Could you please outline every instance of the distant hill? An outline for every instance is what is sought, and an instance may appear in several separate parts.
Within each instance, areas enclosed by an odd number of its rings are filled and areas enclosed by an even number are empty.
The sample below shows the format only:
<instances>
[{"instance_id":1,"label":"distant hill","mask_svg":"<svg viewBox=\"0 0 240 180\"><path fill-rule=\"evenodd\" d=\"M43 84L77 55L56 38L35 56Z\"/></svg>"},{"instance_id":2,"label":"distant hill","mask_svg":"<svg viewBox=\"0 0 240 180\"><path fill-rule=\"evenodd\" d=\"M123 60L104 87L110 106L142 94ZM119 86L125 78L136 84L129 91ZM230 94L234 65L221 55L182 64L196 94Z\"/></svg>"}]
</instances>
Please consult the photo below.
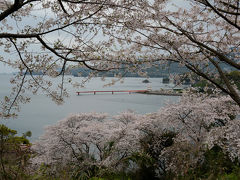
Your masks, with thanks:
<instances>
[{"instance_id":1,"label":"distant hill","mask_svg":"<svg viewBox=\"0 0 240 180\"><path fill-rule=\"evenodd\" d=\"M151 67L149 68L139 67L139 69L143 69L144 72L146 72L148 77L156 78L161 77L169 77L170 74L183 74L190 71L184 66L180 66L179 63L175 62L168 62L170 63L164 65L160 64L155 64ZM140 77L137 72L133 72L127 71L123 67L123 69L109 71L103 72L98 72L97 75L98 76L114 77L118 74L124 74L125 77ZM75 76L87 77L90 73L94 72L94 71L86 67L83 67L79 68L71 68L68 73L69 74ZM236 71L237 69L232 67L225 63L221 63L220 65L222 69L226 72ZM32 72L32 75L41 75L44 73L40 71L38 72ZM212 64L207 68L211 69L215 69L215 68ZM62 69L59 69L59 73L61 70Z\"/></svg>"},{"instance_id":2,"label":"distant hill","mask_svg":"<svg viewBox=\"0 0 240 180\"><path fill-rule=\"evenodd\" d=\"M170 75L168 74L181 74L189 71L186 67L182 67L177 63L169 63L169 64L164 66L162 65L153 66L149 68L144 69L143 71L147 73L148 77L166 77ZM125 77L141 77L136 73L138 72L125 72L124 68L119 70L116 70L104 72L99 72L98 75L99 76L113 77L118 74L124 74ZM93 71L87 68L73 68L70 70L70 74L71 74L74 76L81 76L85 77L89 75L89 73L93 72Z\"/></svg>"},{"instance_id":3,"label":"distant hill","mask_svg":"<svg viewBox=\"0 0 240 180\"><path fill-rule=\"evenodd\" d=\"M165 65L160 65L162 64L155 65L149 68L144 69L143 71L147 73L148 77L167 77L171 74L183 74L190 71L184 66L180 66L179 63L173 62L169 62L169 63ZM140 77L137 73L133 72L125 72L124 68L119 70L110 71L104 72L99 72L98 75L99 76L113 77L117 74L124 74L126 78L127 77ZM74 76L81 76L85 77L89 75L89 73L93 72L93 71L87 68L74 68L70 70L70 74L71 74ZM225 63L221 63L220 65L222 69L226 72L229 72L237 70ZM208 69L214 69L216 68L212 65L209 65Z\"/></svg>"}]
</instances>

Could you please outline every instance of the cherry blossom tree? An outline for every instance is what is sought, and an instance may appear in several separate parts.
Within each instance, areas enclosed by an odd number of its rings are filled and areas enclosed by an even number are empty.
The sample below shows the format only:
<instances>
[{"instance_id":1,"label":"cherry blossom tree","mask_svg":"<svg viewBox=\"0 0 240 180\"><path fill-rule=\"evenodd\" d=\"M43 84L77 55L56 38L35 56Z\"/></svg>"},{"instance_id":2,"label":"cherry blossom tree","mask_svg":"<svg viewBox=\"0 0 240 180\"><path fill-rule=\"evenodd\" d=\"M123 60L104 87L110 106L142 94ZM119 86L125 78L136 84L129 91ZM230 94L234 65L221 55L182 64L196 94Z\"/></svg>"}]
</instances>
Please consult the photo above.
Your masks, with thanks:
<instances>
[{"instance_id":1,"label":"cherry blossom tree","mask_svg":"<svg viewBox=\"0 0 240 180\"><path fill-rule=\"evenodd\" d=\"M151 66L157 62L166 62L168 61L177 62L181 65L186 67L192 72L205 79L225 93L230 95L239 106L240 100L239 93L233 82L226 76L226 72L240 69L239 62L239 56L240 52L239 43L239 27L240 23L239 16L239 1L233 1L223 0L219 1L197 0L185 0L181 1L182 5L177 6L175 2L157 0L153 1L143 1L137 13L133 11L129 12L123 9L119 12L117 17L112 17L112 23L117 22L123 25L118 28L114 27L106 33L110 35L115 39L114 43L122 44L118 55L124 59L130 59L133 64L144 64ZM170 5L172 2L174 5Z\"/></svg>"},{"instance_id":2,"label":"cherry blossom tree","mask_svg":"<svg viewBox=\"0 0 240 180\"><path fill-rule=\"evenodd\" d=\"M146 137L151 136L152 140L148 146L150 149L151 154L157 157L158 171L160 174L169 171L179 174L186 172L191 167L195 167L201 161L203 161L203 154L206 150L219 142L220 147L232 149L233 147L227 146L222 146L218 140L224 133L228 140L231 136L231 145L237 150L237 145L232 143L238 141L238 138L233 135L239 131L237 129L231 132L230 131L221 131L226 127L230 127L234 130L234 123L238 124L239 119L235 119L239 111L239 107L228 97L223 96L219 98L213 97L209 97L205 95L188 94L182 98L178 104L171 104L159 110L158 112L147 115L149 117L146 118L137 125L139 129L146 133ZM169 136L162 136L166 133L171 132L177 135L173 137L174 143L169 146L163 146L164 139L169 138ZM215 131L216 136L213 136Z\"/></svg>"},{"instance_id":3,"label":"cherry blossom tree","mask_svg":"<svg viewBox=\"0 0 240 180\"><path fill-rule=\"evenodd\" d=\"M97 72L123 68L144 75L144 67L149 67L171 61L186 67L194 73L210 82L228 96L220 94L206 95L192 94L184 95L178 104L173 104L165 107L156 113L141 115L128 112L112 117L108 115L94 113L73 115L51 126L47 127L45 133L33 146L36 155L32 160L32 165L39 168L41 164L49 165L51 173L56 174L65 167L75 170L77 174L95 169L91 175L101 174L101 170L109 169L113 171L130 170L139 168L133 161L126 163L135 152L140 153L144 150L142 143L145 138L152 137L152 141L147 141L147 147L151 148L160 163L164 163L166 170L178 171L195 164L202 158L202 152L206 146L212 147L215 143L220 146L234 158L239 158L239 121L235 118L239 112L240 100L239 92L232 81L226 75L226 68L240 70L239 57L239 28L240 24L239 15L239 1L229 0L186 0L180 1L188 7L181 7L171 6L171 0L94 0L79 0L0 0L0 44L1 50L0 61L20 72L10 82L15 85L12 94L1 102L0 117L7 117L13 115L11 110L19 110L18 104L29 102L29 98L24 96L24 91L29 90L34 94L41 90L58 103L62 103L64 97L69 96L65 87L66 81L72 83L72 79L66 79L65 75L71 65L88 68ZM177 136L172 136L173 144L164 147L165 134L170 132ZM55 88L54 81L44 78L44 74L53 77L61 76L62 80ZM184 148L189 150L188 154L192 152L188 159L180 158L185 156ZM159 171L160 174L164 169L164 165ZM38 77L33 74L41 72Z\"/></svg>"},{"instance_id":4,"label":"cherry blossom tree","mask_svg":"<svg viewBox=\"0 0 240 180\"><path fill-rule=\"evenodd\" d=\"M145 76L144 68L162 64L168 61L177 62L181 65L186 67L199 76L207 80L227 94L239 105L240 101L239 93L234 84L226 75L222 65L239 70L239 2L224 0L219 1L197 0L183 0L180 7L171 6L172 1L157 0L151 1L143 0L139 1L127 0L76 1L64 0L43 0L0 0L0 26L1 54L0 61L20 72L11 82L14 86L12 94L1 102L1 117L11 116L11 110L19 110L18 103L30 102L30 98L23 96L26 90L36 93L41 89L49 96L58 103L62 103L64 99L68 94L64 84L69 82L79 87L79 83L75 83L70 79L64 78L70 66L75 65L81 67L87 67L95 72L112 70L124 68L126 72L133 71ZM53 81L44 79L44 75L33 76L34 73L39 73L53 77L61 76L63 81L54 88ZM123 77L124 73L118 75Z\"/></svg>"},{"instance_id":5,"label":"cherry blossom tree","mask_svg":"<svg viewBox=\"0 0 240 180\"><path fill-rule=\"evenodd\" d=\"M86 67L92 70L102 71L106 71L117 68L113 64L108 62L110 58L105 51L104 47L94 47L92 46L103 39L103 30L108 26L107 19L109 14L121 8L132 10L139 3L135 1L109 0L96 1L92 0L86 1L56 0L53 1L49 0L40 1L42 0L0 0L0 40L1 50L0 61L14 69L20 73L10 81L14 85L12 94L1 102L1 111L0 116L5 117L12 115L11 110L19 110L18 103L24 103L29 102L29 98L24 96L25 90L36 93L41 89L57 103L62 103L64 97L68 96L64 84L71 81L71 79L65 79L64 76L67 72L69 65L75 65L81 67ZM43 75L47 75L51 77L62 77L62 82L53 88L53 81L44 79ZM42 75L37 76L32 76L38 72Z\"/></svg>"},{"instance_id":6,"label":"cherry blossom tree","mask_svg":"<svg viewBox=\"0 0 240 180\"><path fill-rule=\"evenodd\" d=\"M134 129L133 122L141 116L128 112L120 115L114 118L109 119L107 114L93 113L84 113L71 116L59 122L55 125L47 127L44 135L40 137L38 141L33 144L33 151L37 152L36 157L32 158L32 163L38 167L42 164L50 165L52 170L52 171L59 172L61 168L65 168L70 165L71 171L78 170L77 174L81 174L84 172L90 172L89 176L97 176L107 167L114 172L116 172L124 167L124 160L132 153L133 153L139 149L139 142L136 140L138 136L137 130ZM99 171L96 172L96 174L92 174L91 169L94 167L98 167Z\"/></svg>"},{"instance_id":7,"label":"cherry blossom tree","mask_svg":"<svg viewBox=\"0 0 240 180\"><path fill-rule=\"evenodd\" d=\"M114 172L123 171L133 171L139 168L138 164L130 158L137 153L142 153L146 151L148 156L156 159L157 165L154 166L157 174L161 175L164 171L183 172L187 169L197 164L206 150L208 145L210 147L218 141L222 133L233 141L235 133L239 133L234 124L239 122L235 118L239 110L239 106L229 97L225 97L218 98L199 95L185 95L178 104L171 104L159 110L158 112L144 115L138 115L132 112L127 112L111 117L107 114L91 113L85 113L73 115L65 119L60 121L55 125L47 127L44 134L34 144L32 148L37 154L32 160L33 166L38 167L42 164L50 166L51 173L55 174L60 172L62 168L71 167L71 171L76 170L81 174L94 167L98 167L96 172L88 176L100 176L106 170ZM234 148L238 153L238 140L229 142L229 150ZM173 133L171 137L173 142L166 144L169 134ZM131 159L131 163L125 164ZM240 158L239 154L235 155ZM215 131L216 136L213 135Z\"/></svg>"},{"instance_id":8,"label":"cherry blossom tree","mask_svg":"<svg viewBox=\"0 0 240 180\"><path fill-rule=\"evenodd\" d=\"M226 126L223 126L219 128L211 130L209 137L208 135L208 140L207 140L209 148L213 147L214 145L218 145L223 148L224 151L229 154L232 161L239 159L240 155L239 146L240 142L238 141L240 140L239 135L239 130L240 124L239 126L240 121L239 120L237 121L233 121L229 122Z\"/></svg>"}]
</instances>

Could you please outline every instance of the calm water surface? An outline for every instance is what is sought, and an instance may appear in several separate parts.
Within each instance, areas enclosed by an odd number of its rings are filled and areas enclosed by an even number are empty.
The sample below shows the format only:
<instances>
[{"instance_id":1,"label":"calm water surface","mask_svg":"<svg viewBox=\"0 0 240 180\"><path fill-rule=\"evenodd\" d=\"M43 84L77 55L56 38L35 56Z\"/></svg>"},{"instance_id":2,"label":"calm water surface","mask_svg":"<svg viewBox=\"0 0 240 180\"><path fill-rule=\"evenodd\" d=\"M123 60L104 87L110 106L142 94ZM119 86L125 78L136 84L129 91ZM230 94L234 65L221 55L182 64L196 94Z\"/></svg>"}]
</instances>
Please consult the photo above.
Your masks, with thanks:
<instances>
[{"instance_id":1,"label":"calm water surface","mask_svg":"<svg viewBox=\"0 0 240 180\"><path fill-rule=\"evenodd\" d=\"M57 105L48 98L42 93L38 93L37 95L33 95L29 92L27 92L31 98L31 102L27 104L22 105L18 118L14 119L4 120L6 125L17 130L19 134L20 134L29 130L32 131L32 140L33 140L40 136L43 132L44 126L53 124L71 114L83 112L106 112L110 114L116 114L123 111L132 110L142 114L147 113L158 111L167 101L177 101L179 97L171 96L148 95L140 94L117 93L113 95L110 93L100 93L95 95L91 94L85 94L78 96L76 95L76 91L96 90L142 90L147 89L148 86L151 86L153 90L157 90L161 88L168 88L167 86L161 83L163 79L159 78L151 78L148 80L152 83L145 84L141 82L145 79L143 78L126 78L123 83L117 83L113 86L107 87L102 87L106 84L111 81L111 78L106 78L106 81L101 81L100 78L94 78L88 83L87 83L85 88L77 89L70 86L68 87L70 96L63 105ZM9 95L11 87L9 80L12 77L9 75L0 75L0 96L1 100L5 96ZM73 77L73 79L80 82L83 79L79 77ZM60 78L54 81L60 81Z\"/></svg>"}]
</instances>

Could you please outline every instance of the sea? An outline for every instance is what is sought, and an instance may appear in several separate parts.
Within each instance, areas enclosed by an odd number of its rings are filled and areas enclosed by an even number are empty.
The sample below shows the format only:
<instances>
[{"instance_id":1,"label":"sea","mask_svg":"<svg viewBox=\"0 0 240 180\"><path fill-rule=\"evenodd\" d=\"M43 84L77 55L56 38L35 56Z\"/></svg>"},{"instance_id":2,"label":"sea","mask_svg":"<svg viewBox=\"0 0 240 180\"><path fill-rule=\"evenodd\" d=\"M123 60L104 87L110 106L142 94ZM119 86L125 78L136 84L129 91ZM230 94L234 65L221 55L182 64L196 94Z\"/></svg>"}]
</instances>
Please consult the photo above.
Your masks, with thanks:
<instances>
[{"instance_id":1,"label":"sea","mask_svg":"<svg viewBox=\"0 0 240 180\"><path fill-rule=\"evenodd\" d=\"M166 105L166 103L179 101L179 97L175 96L152 95L133 93L109 93L83 94L77 95L76 91L90 91L95 90L99 91L110 90L141 90L150 89L154 90L167 89L174 87L174 84L162 84L162 78L148 78L149 83L142 83L146 78L127 77L111 86L105 86L112 82L113 78L107 77L103 82L100 77L95 77L85 84L85 86L78 89L69 84L65 84L65 86L68 90L70 96L68 97L62 105L58 105L54 102L41 91L35 95L27 91L26 94L31 98L31 102L26 104L22 104L19 112L17 118L6 119L0 119L1 123L5 124L10 128L17 130L19 135L27 131L31 131L32 133L31 141L36 140L44 131L44 127L54 124L58 121L65 118L70 115L84 112L103 112L108 113L111 115L116 115L122 112L130 110L142 114L154 112L158 111L162 107ZM4 74L0 76L0 97L1 101L5 96L8 96L11 92L12 85L10 84L9 80L14 77L12 74ZM81 83L86 78L82 77L71 77L73 81ZM51 80L56 84L62 82L60 77ZM65 79L70 78L66 76Z\"/></svg>"}]
</instances>

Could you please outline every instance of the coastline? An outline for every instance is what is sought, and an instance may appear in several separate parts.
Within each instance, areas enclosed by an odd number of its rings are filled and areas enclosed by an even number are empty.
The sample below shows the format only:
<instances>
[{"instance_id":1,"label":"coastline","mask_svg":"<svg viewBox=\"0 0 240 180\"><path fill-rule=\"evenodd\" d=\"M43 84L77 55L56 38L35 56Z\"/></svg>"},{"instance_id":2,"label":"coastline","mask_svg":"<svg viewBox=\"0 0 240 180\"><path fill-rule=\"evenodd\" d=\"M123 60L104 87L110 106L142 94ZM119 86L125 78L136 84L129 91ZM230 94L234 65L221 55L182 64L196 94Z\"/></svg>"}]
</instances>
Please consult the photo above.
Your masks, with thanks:
<instances>
[{"instance_id":1,"label":"coastline","mask_svg":"<svg viewBox=\"0 0 240 180\"><path fill-rule=\"evenodd\" d=\"M142 94L154 95L158 95L173 96L182 96L182 93L173 92L169 92L163 91L156 90L152 91L140 92L136 92Z\"/></svg>"}]
</instances>

